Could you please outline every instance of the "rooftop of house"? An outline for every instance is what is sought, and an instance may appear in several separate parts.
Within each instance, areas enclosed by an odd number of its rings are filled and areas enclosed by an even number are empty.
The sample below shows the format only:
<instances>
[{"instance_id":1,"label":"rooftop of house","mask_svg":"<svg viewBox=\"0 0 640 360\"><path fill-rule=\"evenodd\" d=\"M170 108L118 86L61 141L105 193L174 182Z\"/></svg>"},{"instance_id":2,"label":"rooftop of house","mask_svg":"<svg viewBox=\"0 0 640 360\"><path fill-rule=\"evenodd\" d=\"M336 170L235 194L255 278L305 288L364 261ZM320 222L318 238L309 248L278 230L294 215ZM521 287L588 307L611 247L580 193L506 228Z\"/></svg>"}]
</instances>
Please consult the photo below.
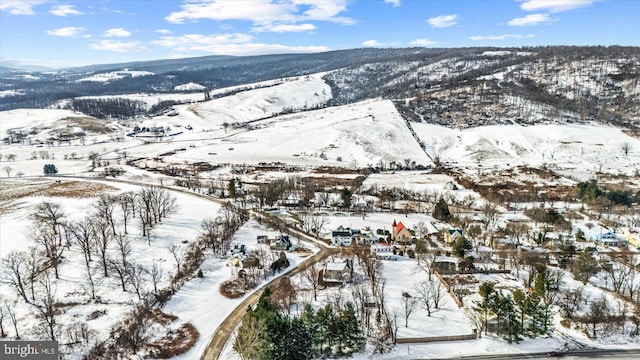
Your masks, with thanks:
<instances>
[{"instance_id":1,"label":"rooftop of house","mask_svg":"<svg viewBox=\"0 0 640 360\"><path fill-rule=\"evenodd\" d=\"M330 262L326 264L326 270L329 271L343 271L346 269L347 269L348 264L345 262Z\"/></svg>"}]
</instances>

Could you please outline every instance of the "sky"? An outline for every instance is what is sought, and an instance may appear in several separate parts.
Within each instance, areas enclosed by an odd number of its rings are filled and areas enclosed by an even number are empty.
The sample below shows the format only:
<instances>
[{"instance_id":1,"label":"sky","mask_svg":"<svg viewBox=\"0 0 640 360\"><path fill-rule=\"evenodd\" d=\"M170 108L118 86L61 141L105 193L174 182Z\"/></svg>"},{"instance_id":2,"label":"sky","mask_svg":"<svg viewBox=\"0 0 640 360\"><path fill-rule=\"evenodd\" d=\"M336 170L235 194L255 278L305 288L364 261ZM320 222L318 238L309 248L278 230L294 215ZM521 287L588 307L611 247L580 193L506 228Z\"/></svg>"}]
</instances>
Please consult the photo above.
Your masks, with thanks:
<instances>
[{"instance_id":1,"label":"sky","mask_svg":"<svg viewBox=\"0 0 640 360\"><path fill-rule=\"evenodd\" d=\"M304 53L367 47L459 47L482 46L510 47L550 45L640 45L639 0L184 0L94 0L88 1L0 0L0 65L8 66L35 65L57 68L86 65L214 55L242 56L281 53Z\"/></svg>"}]
</instances>

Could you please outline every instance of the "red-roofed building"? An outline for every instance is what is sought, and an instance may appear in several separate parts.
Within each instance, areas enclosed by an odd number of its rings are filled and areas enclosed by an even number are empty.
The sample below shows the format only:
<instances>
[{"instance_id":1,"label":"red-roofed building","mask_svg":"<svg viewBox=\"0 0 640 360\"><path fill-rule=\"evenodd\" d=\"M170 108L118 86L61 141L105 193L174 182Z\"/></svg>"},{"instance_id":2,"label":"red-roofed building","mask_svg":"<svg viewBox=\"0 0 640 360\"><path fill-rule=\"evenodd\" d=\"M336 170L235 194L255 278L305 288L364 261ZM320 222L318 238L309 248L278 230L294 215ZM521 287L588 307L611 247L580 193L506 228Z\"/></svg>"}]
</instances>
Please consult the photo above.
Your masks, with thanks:
<instances>
[{"instance_id":1,"label":"red-roofed building","mask_svg":"<svg viewBox=\"0 0 640 360\"><path fill-rule=\"evenodd\" d=\"M412 235L410 231L405 226L402 222L397 222L394 220L392 224L392 240L398 243L402 243L406 244L411 243L412 239Z\"/></svg>"}]
</instances>

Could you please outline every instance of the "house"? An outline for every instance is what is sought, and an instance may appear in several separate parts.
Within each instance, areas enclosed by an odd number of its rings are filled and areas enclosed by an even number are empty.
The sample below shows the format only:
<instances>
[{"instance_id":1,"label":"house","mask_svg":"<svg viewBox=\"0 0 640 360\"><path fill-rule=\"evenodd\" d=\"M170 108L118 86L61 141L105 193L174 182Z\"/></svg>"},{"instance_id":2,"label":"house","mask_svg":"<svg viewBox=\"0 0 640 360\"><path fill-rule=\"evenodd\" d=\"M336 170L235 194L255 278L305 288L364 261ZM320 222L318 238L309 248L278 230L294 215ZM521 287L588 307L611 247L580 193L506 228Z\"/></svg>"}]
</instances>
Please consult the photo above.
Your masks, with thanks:
<instances>
[{"instance_id":1,"label":"house","mask_svg":"<svg viewBox=\"0 0 640 360\"><path fill-rule=\"evenodd\" d=\"M459 261L456 257L448 256L437 256L433 262L434 267L438 272L447 274L448 273L452 273L458 271L458 265Z\"/></svg>"},{"instance_id":2,"label":"house","mask_svg":"<svg viewBox=\"0 0 640 360\"><path fill-rule=\"evenodd\" d=\"M290 249L292 245L288 235L279 235L271 242L270 247L271 250L281 251L285 251Z\"/></svg>"},{"instance_id":3,"label":"house","mask_svg":"<svg viewBox=\"0 0 640 360\"><path fill-rule=\"evenodd\" d=\"M331 238L331 244L335 246L350 246L352 242L359 238L361 233L359 229L346 228L339 226L336 230L332 231Z\"/></svg>"},{"instance_id":4,"label":"house","mask_svg":"<svg viewBox=\"0 0 640 360\"><path fill-rule=\"evenodd\" d=\"M444 232L444 239L447 244L454 242L457 238L465 236L463 234L463 230L458 228L449 228L451 229L446 229Z\"/></svg>"},{"instance_id":5,"label":"house","mask_svg":"<svg viewBox=\"0 0 640 360\"><path fill-rule=\"evenodd\" d=\"M394 253L394 246L389 243L376 243L371 245L370 250L373 255L382 260L395 260L396 256Z\"/></svg>"},{"instance_id":6,"label":"house","mask_svg":"<svg viewBox=\"0 0 640 360\"><path fill-rule=\"evenodd\" d=\"M625 239L629 245L637 248L640 247L640 229L638 228L632 228L630 229L626 229L623 235Z\"/></svg>"},{"instance_id":7,"label":"house","mask_svg":"<svg viewBox=\"0 0 640 360\"><path fill-rule=\"evenodd\" d=\"M487 263L491 262L491 259L493 254L493 250L491 247L485 246L477 246L475 252L477 256L474 258L478 259L478 261L483 263Z\"/></svg>"},{"instance_id":8,"label":"house","mask_svg":"<svg viewBox=\"0 0 640 360\"><path fill-rule=\"evenodd\" d=\"M322 277L325 284L340 284L351 281L353 274L353 268L351 260L348 259L342 262L329 262L325 264L323 271Z\"/></svg>"},{"instance_id":9,"label":"house","mask_svg":"<svg viewBox=\"0 0 640 360\"><path fill-rule=\"evenodd\" d=\"M402 222L397 222L394 220L392 224L392 240L398 243L407 244L412 242L413 237L411 233Z\"/></svg>"},{"instance_id":10,"label":"house","mask_svg":"<svg viewBox=\"0 0 640 360\"><path fill-rule=\"evenodd\" d=\"M240 254L245 255L247 250L244 244L235 244L233 248L232 247L231 252L234 256L236 254Z\"/></svg>"},{"instance_id":11,"label":"house","mask_svg":"<svg viewBox=\"0 0 640 360\"><path fill-rule=\"evenodd\" d=\"M622 246L626 246L627 242L624 238L620 238L617 234L610 232L608 232L601 235L600 236L599 241L602 245L609 246L619 247Z\"/></svg>"}]
</instances>

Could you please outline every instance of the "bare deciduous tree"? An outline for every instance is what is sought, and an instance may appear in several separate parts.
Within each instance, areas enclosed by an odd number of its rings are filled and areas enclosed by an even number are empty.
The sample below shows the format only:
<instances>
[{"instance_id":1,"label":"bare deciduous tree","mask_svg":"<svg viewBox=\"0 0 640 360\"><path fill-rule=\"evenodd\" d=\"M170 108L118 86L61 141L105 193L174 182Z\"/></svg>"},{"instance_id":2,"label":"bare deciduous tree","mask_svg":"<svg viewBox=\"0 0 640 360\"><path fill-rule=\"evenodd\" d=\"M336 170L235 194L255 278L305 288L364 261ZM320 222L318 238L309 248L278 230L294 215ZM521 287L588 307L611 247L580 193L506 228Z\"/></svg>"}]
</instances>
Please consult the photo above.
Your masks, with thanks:
<instances>
[{"instance_id":1,"label":"bare deciduous tree","mask_svg":"<svg viewBox=\"0 0 640 360\"><path fill-rule=\"evenodd\" d=\"M202 220L200 236L201 240L205 242L213 250L214 254L220 254L222 251L222 241L220 231L221 233L221 226L215 219L211 217L207 217Z\"/></svg>"},{"instance_id":2,"label":"bare deciduous tree","mask_svg":"<svg viewBox=\"0 0 640 360\"><path fill-rule=\"evenodd\" d=\"M439 280L433 281L428 280L414 284L414 288L419 297L422 306L427 312L428 316L431 316L433 309L438 309L442 300L443 300L445 293L444 287L442 285Z\"/></svg>"},{"instance_id":3,"label":"bare deciduous tree","mask_svg":"<svg viewBox=\"0 0 640 360\"><path fill-rule=\"evenodd\" d=\"M154 294L158 294L157 286L161 280L163 275L163 271L161 266L154 262L150 271L150 274L153 285L154 290Z\"/></svg>"},{"instance_id":4,"label":"bare deciduous tree","mask_svg":"<svg viewBox=\"0 0 640 360\"><path fill-rule=\"evenodd\" d=\"M418 299L412 296L407 292L403 292L402 294L403 314L405 321L405 327L408 327L408 321L410 316L414 311L416 308L418 303Z\"/></svg>"},{"instance_id":5,"label":"bare deciduous tree","mask_svg":"<svg viewBox=\"0 0 640 360\"><path fill-rule=\"evenodd\" d=\"M95 250L97 256L100 260L103 267L104 277L108 277L108 255L107 253L109 246L113 239L113 235L110 230L110 224L103 219L96 219L94 222L94 227L96 236L94 239L93 249Z\"/></svg>"},{"instance_id":6,"label":"bare deciduous tree","mask_svg":"<svg viewBox=\"0 0 640 360\"><path fill-rule=\"evenodd\" d=\"M26 265L26 260L23 252L10 252L5 258L2 259L2 264L0 270L0 282L11 286L16 292L27 303L31 303L27 297L25 289Z\"/></svg>"},{"instance_id":7,"label":"bare deciduous tree","mask_svg":"<svg viewBox=\"0 0 640 360\"><path fill-rule=\"evenodd\" d=\"M416 255L417 261L417 267L419 271L424 271L428 276L428 280L430 281L432 280L432 276L435 270L435 264L436 254L431 252L427 252L423 253L420 253Z\"/></svg>"},{"instance_id":8,"label":"bare deciduous tree","mask_svg":"<svg viewBox=\"0 0 640 360\"><path fill-rule=\"evenodd\" d=\"M621 144L620 148L625 157L627 157L632 150L632 146L629 142L625 142Z\"/></svg>"},{"instance_id":9,"label":"bare deciduous tree","mask_svg":"<svg viewBox=\"0 0 640 360\"><path fill-rule=\"evenodd\" d=\"M183 248L180 247L176 245L171 245L169 249L170 252L174 259L176 263L178 273L180 272L180 268L183 260L184 252Z\"/></svg>"},{"instance_id":10,"label":"bare deciduous tree","mask_svg":"<svg viewBox=\"0 0 640 360\"><path fill-rule=\"evenodd\" d=\"M320 272L318 266L314 263L305 269L302 274L304 278L308 283L313 293L314 300L317 301L317 292L319 284L319 274Z\"/></svg>"},{"instance_id":11,"label":"bare deciduous tree","mask_svg":"<svg viewBox=\"0 0 640 360\"><path fill-rule=\"evenodd\" d=\"M118 250L120 256L120 260L125 270L127 269L129 263L128 259L132 249L131 248L130 239L122 234L115 235L115 239Z\"/></svg>"},{"instance_id":12,"label":"bare deciduous tree","mask_svg":"<svg viewBox=\"0 0 640 360\"><path fill-rule=\"evenodd\" d=\"M6 336L5 330L4 329L4 325L3 320L4 322L5 313L3 304L0 304L0 338L5 338ZM2 301L2 297L0 295L0 301Z\"/></svg>"},{"instance_id":13,"label":"bare deciduous tree","mask_svg":"<svg viewBox=\"0 0 640 360\"><path fill-rule=\"evenodd\" d=\"M14 329L16 336L15 334L16 339L20 340L20 336L17 325L18 321L15 311L12 311L13 307L8 305L5 301L4 305L6 309L8 315L12 322Z\"/></svg>"},{"instance_id":14,"label":"bare deciduous tree","mask_svg":"<svg viewBox=\"0 0 640 360\"><path fill-rule=\"evenodd\" d=\"M87 281L89 285L89 289L91 293L91 299L94 300L96 299L95 289L96 283L96 279L94 279L94 271L95 271L89 262L85 262L85 272L84 274Z\"/></svg>"},{"instance_id":15,"label":"bare deciduous tree","mask_svg":"<svg viewBox=\"0 0 640 360\"><path fill-rule=\"evenodd\" d=\"M40 254L35 247L31 246L28 250L25 255L26 275L27 282L29 286L32 300L35 301L35 290L34 290L37 279L41 271L41 265L42 259Z\"/></svg>"},{"instance_id":16,"label":"bare deciduous tree","mask_svg":"<svg viewBox=\"0 0 640 360\"><path fill-rule=\"evenodd\" d=\"M128 234L128 224L131 217L135 215L135 192L129 191L119 194L118 197L117 203L122 213L123 225L125 234Z\"/></svg>"},{"instance_id":17,"label":"bare deciduous tree","mask_svg":"<svg viewBox=\"0 0 640 360\"><path fill-rule=\"evenodd\" d=\"M129 282L130 273L128 270L130 264L123 264L122 262L112 259L107 258L107 262L111 270L115 271L119 278L121 287L122 287L122 291L127 292L126 286Z\"/></svg>"},{"instance_id":18,"label":"bare deciduous tree","mask_svg":"<svg viewBox=\"0 0 640 360\"><path fill-rule=\"evenodd\" d=\"M101 193L98 198L93 205L96 215L97 219L102 219L108 223L114 236L116 235L116 230L114 213L118 201L118 197L110 194L105 193Z\"/></svg>"},{"instance_id":19,"label":"bare deciduous tree","mask_svg":"<svg viewBox=\"0 0 640 360\"><path fill-rule=\"evenodd\" d=\"M95 235L94 221L87 217L81 220L67 224L67 230L73 237L80 248L83 254L85 262L87 266L91 261L91 256Z\"/></svg>"},{"instance_id":20,"label":"bare deciduous tree","mask_svg":"<svg viewBox=\"0 0 640 360\"><path fill-rule=\"evenodd\" d=\"M129 281L135 290L139 300L142 300L142 294L143 286L146 280L146 275L148 272L143 266L139 264L134 263L129 266L130 277L129 275Z\"/></svg>"},{"instance_id":21,"label":"bare deciduous tree","mask_svg":"<svg viewBox=\"0 0 640 360\"><path fill-rule=\"evenodd\" d=\"M47 258L49 258L49 265L54 269L55 277L59 279L58 266L62 259L65 248L59 236L52 232L42 224L38 224L35 228L31 229L29 236L34 242L42 247Z\"/></svg>"},{"instance_id":22,"label":"bare deciduous tree","mask_svg":"<svg viewBox=\"0 0 640 360\"><path fill-rule=\"evenodd\" d=\"M35 304L35 308L36 314L41 321L43 326L47 329L47 335L51 341L56 341L56 316L57 314L54 306L56 302L55 295L56 291L48 272L44 271L44 275L39 283L40 287L38 292L39 296Z\"/></svg>"}]
</instances>

